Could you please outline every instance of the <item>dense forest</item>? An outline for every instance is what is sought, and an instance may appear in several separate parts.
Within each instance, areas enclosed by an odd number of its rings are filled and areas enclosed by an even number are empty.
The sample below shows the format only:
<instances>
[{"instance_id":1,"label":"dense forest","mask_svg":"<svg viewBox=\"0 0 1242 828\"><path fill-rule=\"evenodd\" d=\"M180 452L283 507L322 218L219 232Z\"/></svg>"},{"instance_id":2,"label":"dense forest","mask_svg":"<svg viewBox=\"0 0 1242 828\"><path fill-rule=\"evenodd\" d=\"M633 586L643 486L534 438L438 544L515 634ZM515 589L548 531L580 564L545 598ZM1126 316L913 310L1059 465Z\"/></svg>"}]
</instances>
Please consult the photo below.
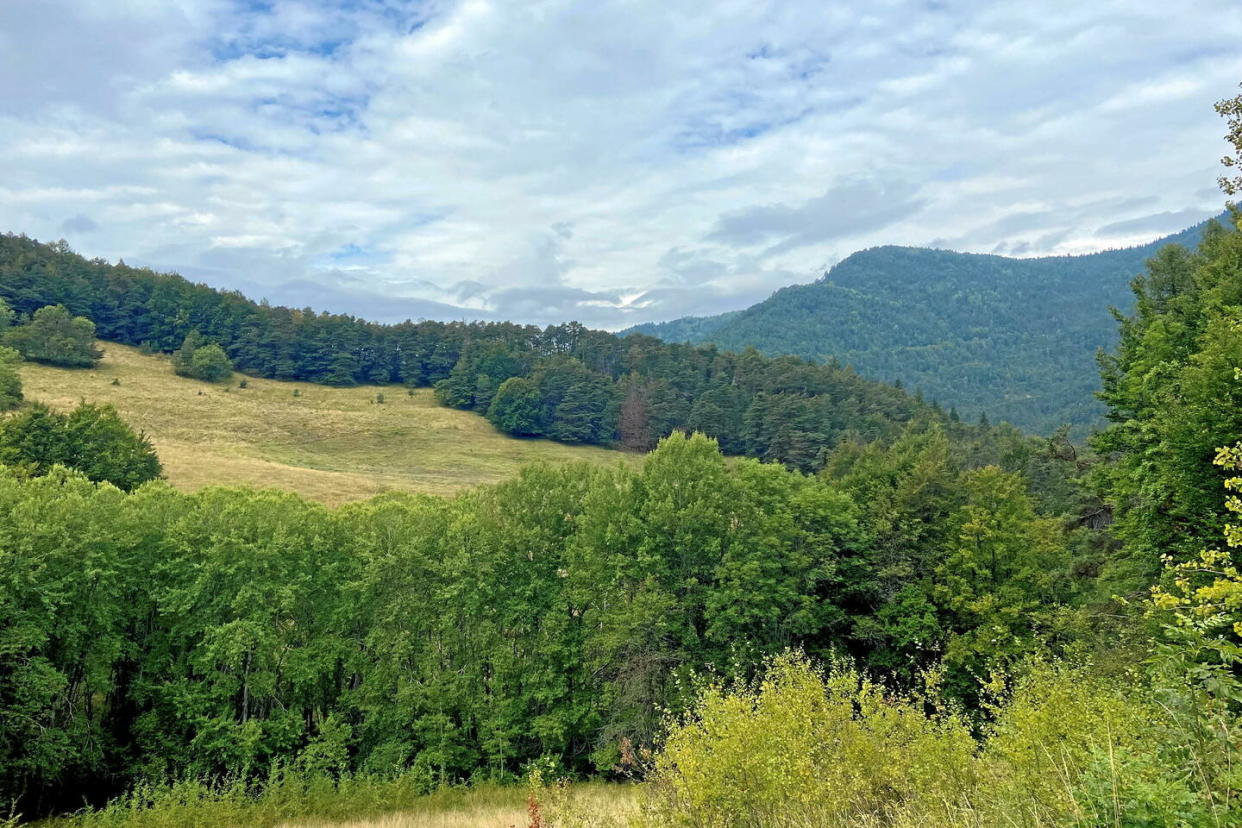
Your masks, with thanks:
<instances>
[{"instance_id":1,"label":"dense forest","mask_svg":"<svg viewBox=\"0 0 1242 828\"><path fill-rule=\"evenodd\" d=\"M629 330L673 342L712 343L727 351L753 347L768 355L790 354L811 359L829 359L855 368L862 376L899 382L974 419L982 415L1046 434L1068 423L1079 437L1101 420L1103 409L1092 395L1100 388L1094 355L1116 344L1116 330L1108 307L1131 308L1128 283L1143 270L1143 262L1168 243L1194 247L1206 225L1201 225L1140 247L1084 255L1022 259L919 248L885 246L862 251L845 258L814 284L788 286L748 309L712 317L690 317L664 323L639 325Z\"/></svg>"}]
</instances>

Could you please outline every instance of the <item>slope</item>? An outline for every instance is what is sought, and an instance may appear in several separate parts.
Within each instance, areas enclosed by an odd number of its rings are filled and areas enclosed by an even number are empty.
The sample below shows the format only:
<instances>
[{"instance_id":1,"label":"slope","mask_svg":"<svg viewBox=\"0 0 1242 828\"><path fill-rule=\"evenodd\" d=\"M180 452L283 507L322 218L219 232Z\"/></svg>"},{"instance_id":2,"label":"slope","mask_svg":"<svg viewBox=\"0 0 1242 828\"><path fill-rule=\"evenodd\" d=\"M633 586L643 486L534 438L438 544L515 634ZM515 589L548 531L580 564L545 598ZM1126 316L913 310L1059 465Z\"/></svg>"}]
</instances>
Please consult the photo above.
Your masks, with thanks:
<instances>
[{"instance_id":1,"label":"slope","mask_svg":"<svg viewBox=\"0 0 1242 828\"><path fill-rule=\"evenodd\" d=\"M1093 396L1098 387L1097 350L1114 345L1116 326L1108 311L1109 306L1130 307L1129 282L1164 243L1196 244L1206 223L1142 246L1087 255L1022 259L921 248L886 246L858 252L841 261L817 282L783 288L762 302L744 310L713 317L691 317L629 329L673 342L711 343L733 351L752 346L765 353L838 360L868 377L901 381L969 417L987 416L1046 433L1067 422L1080 433L1098 420L1103 410Z\"/></svg>"},{"instance_id":2,"label":"slope","mask_svg":"<svg viewBox=\"0 0 1242 828\"><path fill-rule=\"evenodd\" d=\"M247 378L247 387L212 385L172 375L167 359L114 343L104 343L105 358L95 370L69 369L24 362L21 369L25 398L68 409L81 400L114 404L126 420L152 437L171 484L190 491L209 485L241 484L290 490L332 505L389 490L450 494L473 485L511 478L522 465L540 461L639 462L637 455L588 446L569 446L546 440L520 440L500 434L484 418L438 405L431 390L369 387L332 388L304 383ZM385 393L385 403L375 404L376 393Z\"/></svg>"}]
</instances>

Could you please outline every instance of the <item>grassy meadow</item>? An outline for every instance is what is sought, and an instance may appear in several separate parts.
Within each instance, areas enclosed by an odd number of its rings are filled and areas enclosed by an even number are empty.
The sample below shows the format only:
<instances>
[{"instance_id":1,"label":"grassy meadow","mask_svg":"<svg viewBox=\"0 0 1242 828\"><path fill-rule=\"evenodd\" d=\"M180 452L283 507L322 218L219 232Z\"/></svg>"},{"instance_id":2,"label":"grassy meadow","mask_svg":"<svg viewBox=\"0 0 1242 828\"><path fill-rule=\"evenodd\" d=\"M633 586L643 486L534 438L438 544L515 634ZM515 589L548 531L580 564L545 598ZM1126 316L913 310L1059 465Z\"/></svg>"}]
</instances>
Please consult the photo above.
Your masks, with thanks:
<instances>
[{"instance_id":1,"label":"grassy meadow","mask_svg":"<svg viewBox=\"0 0 1242 828\"><path fill-rule=\"evenodd\" d=\"M37 822L38 828L178 828L185 825L220 828L244 825L260 828L526 828L533 824L549 828L613 828L626 825L639 813L636 786L612 783L586 782L540 787L535 794L536 810L529 809L533 789L526 785L483 784L470 788L451 787L420 795L407 779L373 780L352 777L339 783L293 776L270 783L262 792L247 791L236 784L213 790L192 781L139 789L104 808Z\"/></svg>"},{"instance_id":2,"label":"grassy meadow","mask_svg":"<svg viewBox=\"0 0 1242 828\"><path fill-rule=\"evenodd\" d=\"M402 386L339 388L245 377L248 388L237 387L244 376L236 373L230 383L215 385L173 375L167 356L146 355L122 344L104 343L105 357L95 369L69 369L24 362L20 370L26 398L67 410L82 400L113 404L128 423L146 432L155 445L170 483L189 492L210 485L245 485L289 490L330 505L362 499L390 489L442 494L511 477L521 466L535 462L639 463L639 456L593 446L570 446L546 440L522 440L503 435L475 414L439 406L430 389L415 389L411 396ZM376 394L384 394L385 403L375 404Z\"/></svg>"}]
</instances>

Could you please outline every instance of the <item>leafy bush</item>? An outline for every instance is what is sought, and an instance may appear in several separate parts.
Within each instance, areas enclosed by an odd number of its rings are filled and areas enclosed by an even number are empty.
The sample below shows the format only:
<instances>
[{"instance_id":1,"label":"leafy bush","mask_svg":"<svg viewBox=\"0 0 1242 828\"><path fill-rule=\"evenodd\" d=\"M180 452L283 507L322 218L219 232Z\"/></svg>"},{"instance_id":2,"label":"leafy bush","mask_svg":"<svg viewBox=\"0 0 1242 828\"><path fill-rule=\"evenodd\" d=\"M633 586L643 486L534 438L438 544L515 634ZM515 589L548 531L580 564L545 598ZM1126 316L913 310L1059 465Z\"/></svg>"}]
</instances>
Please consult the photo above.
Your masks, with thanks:
<instances>
[{"instance_id":1,"label":"leafy bush","mask_svg":"<svg viewBox=\"0 0 1242 828\"><path fill-rule=\"evenodd\" d=\"M673 724L663 750L657 754L643 805L645 824L675 826L850 826L1065 825L1188 826L1236 824L1234 781L1204 774L1203 751L1193 744L1194 731L1146 690L1102 677L1090 666L1036 663L992 704L993 721L978 748L965 721L941 710L935 699L892 696L851 669L814 670L800 655L776 658L761 682L727 690L715 685L704 692L689 715Z\"/></svg>"},{"instance_id":2,"label":"leafy bush","mask_svg":"<svg viewBox=\"0 0 1242 828\"><path fill-rule=\"evenodd\" d=\"M774 660L762 681L727 690L718 686L706 690L690 714L674 725L656 761L646 817L658 824L740 826L799 825L850 825L869 815L880 815L899 809L913 809L925 814L940 813L974 788L973 741L966 723L952 714L925 715L921 699L893 696L852 669L836 668L821 673L800 656L787 655Z\"/></svg>"}]
</instances>

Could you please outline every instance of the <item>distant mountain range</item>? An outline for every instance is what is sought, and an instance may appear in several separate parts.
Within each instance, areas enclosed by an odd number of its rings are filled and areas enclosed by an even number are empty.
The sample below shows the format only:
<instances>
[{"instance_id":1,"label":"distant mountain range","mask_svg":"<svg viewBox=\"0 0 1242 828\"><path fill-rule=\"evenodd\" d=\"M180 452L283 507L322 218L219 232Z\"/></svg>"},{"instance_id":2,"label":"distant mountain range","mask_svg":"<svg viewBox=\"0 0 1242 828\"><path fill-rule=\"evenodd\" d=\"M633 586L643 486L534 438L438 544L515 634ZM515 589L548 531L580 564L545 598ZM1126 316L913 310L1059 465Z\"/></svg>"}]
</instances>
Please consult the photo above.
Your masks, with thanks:
<instances>
[{"instance_id":1,"label":"distant mountain range","mask_svg":"<svg viewBox=\"0 0 1242 828\"><path fill-rule=\"evenodd\" d=\"M814 283L784 287L762 302L740 311L635 326L627 331L651 335L670 342L711 343L730 351L752 346L769 355L788 354L849 364L865 377L897 382L972 419L984 415L1043 433L1069 423L1079 435L1100 419L1103 409L1093 395L1100 385L1095 353L1116 343L1116 326L1109 307L1131 308L1130 280L1144 270L1144 262L1166 243L1196 246L1208 221L1142 246L1078 256L1014 258L924 248L884 246L853 253Z\"/></svg>"}]
</instances>

